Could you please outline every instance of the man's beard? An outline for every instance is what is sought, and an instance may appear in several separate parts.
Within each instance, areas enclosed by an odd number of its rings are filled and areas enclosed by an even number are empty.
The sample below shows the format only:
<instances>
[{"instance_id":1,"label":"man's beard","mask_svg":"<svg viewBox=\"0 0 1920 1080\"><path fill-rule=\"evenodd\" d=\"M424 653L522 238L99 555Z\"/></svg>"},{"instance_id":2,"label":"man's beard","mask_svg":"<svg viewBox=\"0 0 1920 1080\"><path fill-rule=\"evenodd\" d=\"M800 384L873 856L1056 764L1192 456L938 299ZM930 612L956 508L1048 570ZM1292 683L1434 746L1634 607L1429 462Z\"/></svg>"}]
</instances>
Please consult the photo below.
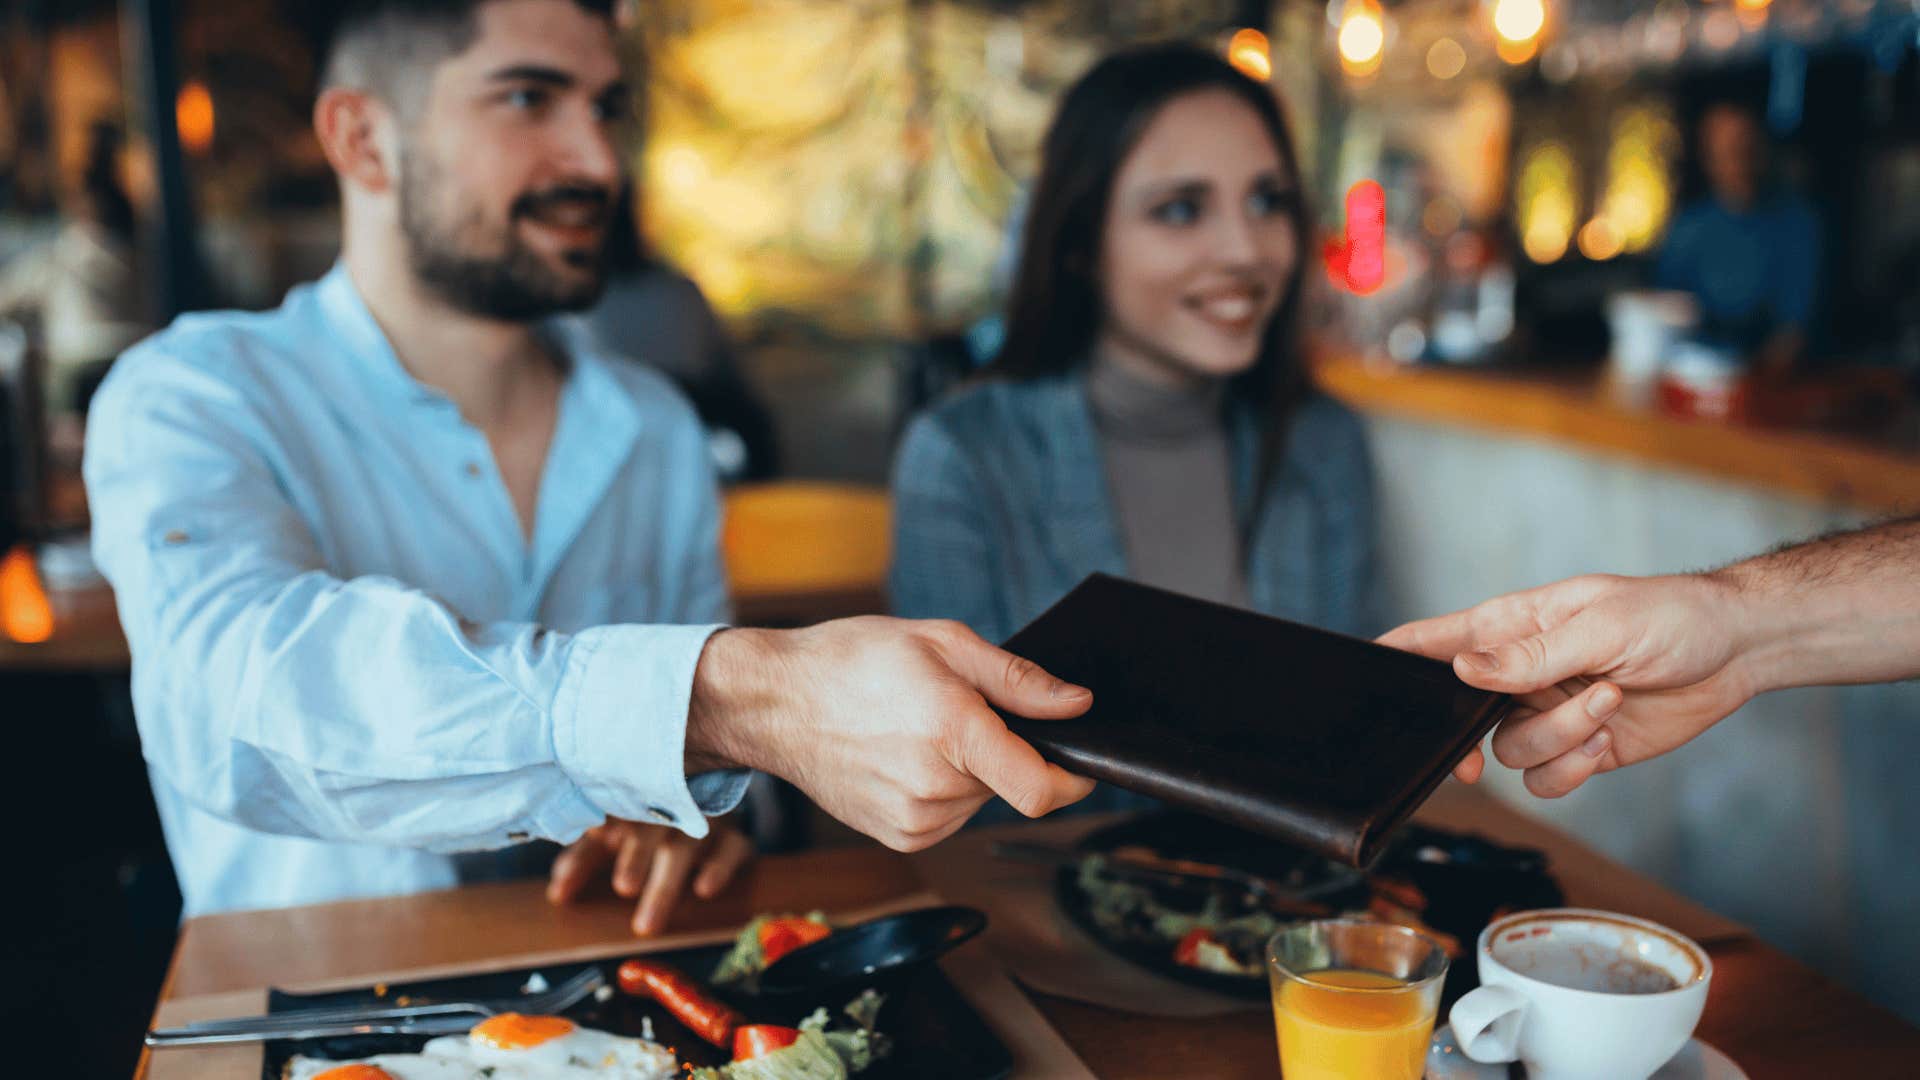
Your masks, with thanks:
<instances>
[{"instance_id":1,"label":"man's beard","mask_svg":"<svg viewBox=\"0 0 1920 1080\"><path fill-rule=\"evenodd\" d=\"M587 256L570 252L562 256L580 274L557 272L543 256L525 246L513 228L516 221L562 204L598 204L603 218L612 207L611 193L596 185L562 185L515 199L498 243L487 245L498 253L475 252L484 227L477 211L464 220L443 224L434 213L435 199L456 189L442 180L441 170L426 164L421 155L406 155L401 171L399 215L409 263L417 279L449 305L474 315L507 321L530 322L553 314L585 310L598 300L604 288L606 272L604 244Z\"/></svg>"}]
</instances>

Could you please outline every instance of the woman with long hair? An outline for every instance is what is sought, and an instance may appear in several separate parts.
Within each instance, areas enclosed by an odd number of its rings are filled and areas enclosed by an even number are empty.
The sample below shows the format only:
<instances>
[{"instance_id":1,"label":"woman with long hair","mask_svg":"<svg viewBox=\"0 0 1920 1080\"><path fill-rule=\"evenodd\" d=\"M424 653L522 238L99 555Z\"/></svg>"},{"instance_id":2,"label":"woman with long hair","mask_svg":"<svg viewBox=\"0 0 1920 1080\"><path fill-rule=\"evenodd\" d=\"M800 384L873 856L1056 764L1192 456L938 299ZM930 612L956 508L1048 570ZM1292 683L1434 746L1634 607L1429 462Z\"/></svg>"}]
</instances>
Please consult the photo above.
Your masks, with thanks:
<instances>
[{"instance_id":1,"label":"woman with long hair","mask_svg":"<svg viewBox=\"0 0 1920 1080\"><path fill-rule=\"evenodd\" d=\"M1374 532L1371 470L1362 426L1351 413L1307 386L1297 334L1310 244L1301 173L1285 120L1270 90L1198 46L1167 44L1134 49L1103 60L1068 91L1046 137L1000 353L978 378L910 424L894 468L895 550L890 586L894 610L903 616L957 618L990 640L1004 639L1095 570L1348 633L1373 634Z\"/></svg>"}]
</instances>

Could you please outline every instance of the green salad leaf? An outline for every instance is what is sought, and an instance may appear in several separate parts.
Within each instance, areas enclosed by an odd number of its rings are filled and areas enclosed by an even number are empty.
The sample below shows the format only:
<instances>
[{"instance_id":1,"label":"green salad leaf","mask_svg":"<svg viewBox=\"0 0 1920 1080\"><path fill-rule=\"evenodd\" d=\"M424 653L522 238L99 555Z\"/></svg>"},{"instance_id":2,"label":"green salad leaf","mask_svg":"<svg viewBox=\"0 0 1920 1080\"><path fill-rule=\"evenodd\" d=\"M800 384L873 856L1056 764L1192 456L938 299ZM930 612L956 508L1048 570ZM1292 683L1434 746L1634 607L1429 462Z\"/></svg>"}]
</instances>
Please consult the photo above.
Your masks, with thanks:
<instances>
[{"instance_id":1,"label":"green salad leaf","mask_svg":"<svg viewBox=\"0 0 1920 1080\"><path fill-rule=\"evenodd\" d=\"M853 1074L864 1070L889 1051L886 1038L865 1025L856 1030L826 1030L832 1018L823 1006L798 1023L800 1036L792 1045L759 1057L693 1071L690 1080L847 1080ZM883 997L869 989L847 1006L845 1011L864 1025L877 1013Z\"/></svg>"},{"instance_id":2,"label":"green salad leaf","mask_svg":"<svg viewBox=\"0 0 1920 1080\"><path fill-rule=\"evenodd\" d=\"M710 977L710 983L724 985L756 977L767 966L760 943L760 929L766 922L791 917L791 915L757 915L746 924L738 934L730 950L721 960ZM801 916L808 921L824 926L830 926L823 912L816 910Z\"/></svg>"}]
</instances>

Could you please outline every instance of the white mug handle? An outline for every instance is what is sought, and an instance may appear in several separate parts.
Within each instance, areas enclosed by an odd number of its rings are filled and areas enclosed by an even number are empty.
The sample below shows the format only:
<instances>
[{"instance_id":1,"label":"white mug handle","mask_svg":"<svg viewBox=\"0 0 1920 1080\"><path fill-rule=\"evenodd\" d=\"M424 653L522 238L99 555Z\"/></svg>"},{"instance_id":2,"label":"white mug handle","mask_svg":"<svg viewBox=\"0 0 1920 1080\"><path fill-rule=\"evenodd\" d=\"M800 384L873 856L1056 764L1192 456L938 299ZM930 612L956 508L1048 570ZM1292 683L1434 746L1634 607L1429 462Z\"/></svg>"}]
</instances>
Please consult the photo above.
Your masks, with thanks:
<instances>
[{"instance_id":1,"label":"white mug handle","mask_svg":"<svg viewBox=\"0 0 1920 1080\"><path fill-rule=\"evenodd\" d=\"M1483 985L1464 996L1455 1003L1448 1017L1456 1042L1468 1058L1481 1063L1502 1063L1515 1061L1518 1056L1518 1042L1528 1000L1514 989L1500 985Z\"/></svg>"}]
</instances>

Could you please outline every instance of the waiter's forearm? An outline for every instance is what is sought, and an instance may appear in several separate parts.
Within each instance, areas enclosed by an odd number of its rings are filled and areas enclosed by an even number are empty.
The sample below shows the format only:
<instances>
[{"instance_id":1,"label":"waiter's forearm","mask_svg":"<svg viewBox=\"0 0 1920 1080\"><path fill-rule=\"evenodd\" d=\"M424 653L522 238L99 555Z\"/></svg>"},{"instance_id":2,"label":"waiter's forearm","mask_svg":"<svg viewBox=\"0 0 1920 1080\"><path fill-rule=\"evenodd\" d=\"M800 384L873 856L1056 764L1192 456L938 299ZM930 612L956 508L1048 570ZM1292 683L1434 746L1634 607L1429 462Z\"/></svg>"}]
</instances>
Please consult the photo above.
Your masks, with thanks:
<instances>
[{"instance_id":1,"label":"waiter's forearm","mask_svg":"<svg viewBox=\"0 0 1920 1080\"><path fill-rule=\"evenodd\" d=\"M1741 655L1758 691L1804 685L1854 684L1920 677L1920 518L1910 518L1796 545L1715 571L1709 576L1732 587L1741 619L1735 631L1742 643Z\"/></svg>"}]
</instances>

